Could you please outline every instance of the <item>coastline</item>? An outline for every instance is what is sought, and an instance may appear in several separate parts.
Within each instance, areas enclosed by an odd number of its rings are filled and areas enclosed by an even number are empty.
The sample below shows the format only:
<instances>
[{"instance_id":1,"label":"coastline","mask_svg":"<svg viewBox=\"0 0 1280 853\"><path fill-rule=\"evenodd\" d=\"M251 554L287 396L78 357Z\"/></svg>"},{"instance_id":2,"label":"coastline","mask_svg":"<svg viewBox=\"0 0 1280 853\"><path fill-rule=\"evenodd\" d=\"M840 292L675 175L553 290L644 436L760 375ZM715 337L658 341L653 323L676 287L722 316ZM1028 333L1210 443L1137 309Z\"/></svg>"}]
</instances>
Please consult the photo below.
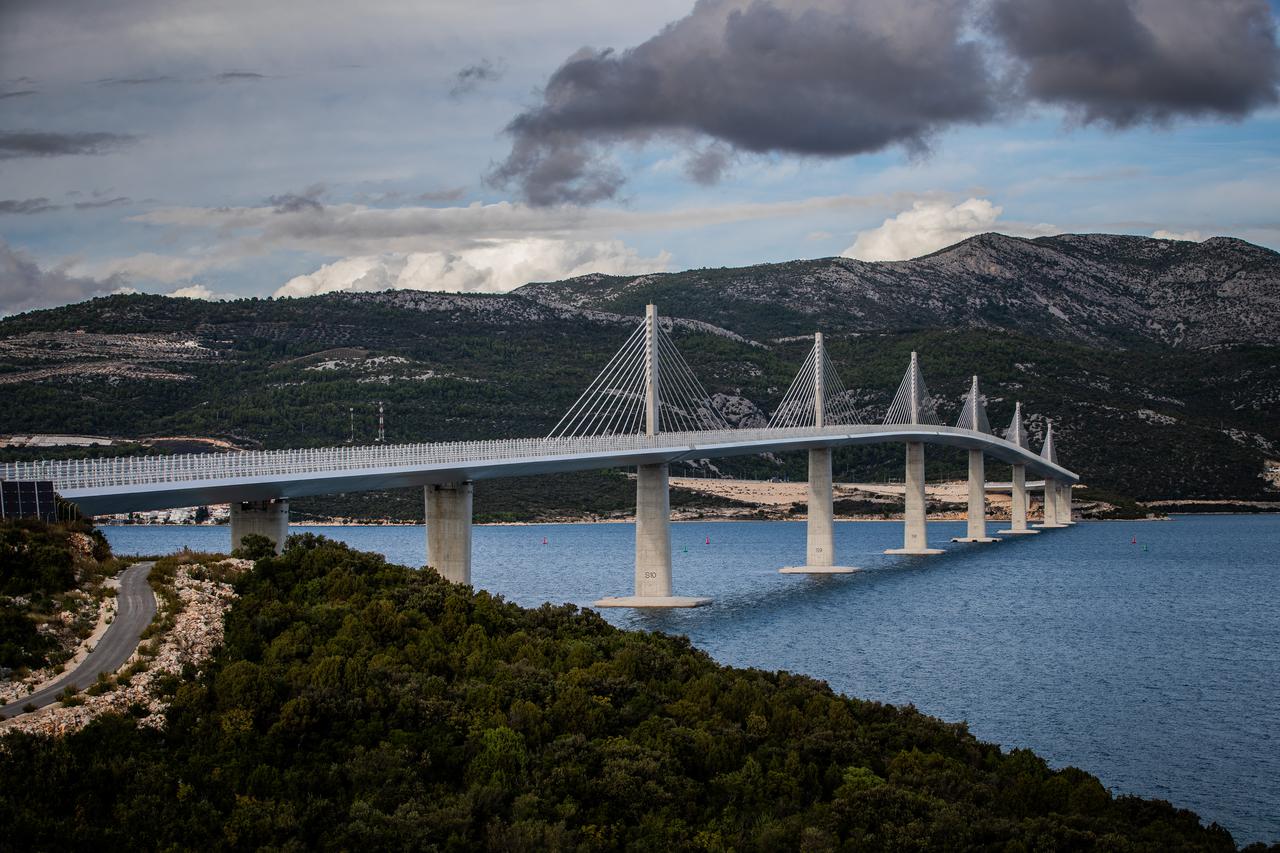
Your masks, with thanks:
<instances>
[{"instance_id":1,"label":"coastline","mask_svg":"<svg viewBox=\"0 0 1280 853\"><path fill-rule=\"evenodd\" d=\"M635 516L618 519L553 519L530 521L475 521L476 528L531 528L535 526L561 526L599 524L635 524ZM421 521L364 521L316 520L312 521L289 521L290 528L420 528L426 524ZM1280 515L1278 512L1175 512L1162 516L1135 517L1135 519L1079 519L1080 523L1146 523L1150 521L1169 521L1174 516L1239 516ZM672 517L671 524L711 523L716 524L734 521L777 521L800 524L807 520L804 515L786 517L730 516L708 516ZM165 521L153 524L132 524L101 521L94 524L103 528L225 528L226 524L194 524L189 521ZM836 516L834 520L854 524L902 524L902 514L896 517ZM964 521L964 515L931 516L928 521ZM1010 520L995 516L987 516L987 524L1001 524ZM1028 521L1037 521L1036 517L1029 517Z\"/></svg>"},{"instance_id":2,"label":"coastline","mask_svg":"<svg viewBox=\"0 0 1280 853\"><path fill-rule=\"evenodd\" d=\"M807 482L670 477L670 487L693 500L672 509L671 522L786 521L807 521ZM1105 520L1124 521L1167 520L1171 514L1280 514L1280 501L1221 499L1168 499L1115 503L1115 498L1086 497L1077 497L1077 519L1085 521ZM895 482L873 483L833 482L834 521L843 522L901 522L904 485ZM933 508L928 517L932 521L963 521L967 516L967 482L955 480L926 484L927 499ZM474 525L509 526L634 523L634 515L552 514L542 515L535 511L520 520L483 515L473 520ZM304 519L295 516L289 526L422 526L422 519L359 517L308 517ZM987 521L996 524L1010 522L1011 494L987 492ZM140 523L100 517L97 524L115 526L223 526L227 522L205 523L158 521ZM1033 523L1043 519L1034 491L1028 518ZM708 499L707 505L700 505L699 497Z\"/></svg>"}]
</instances>

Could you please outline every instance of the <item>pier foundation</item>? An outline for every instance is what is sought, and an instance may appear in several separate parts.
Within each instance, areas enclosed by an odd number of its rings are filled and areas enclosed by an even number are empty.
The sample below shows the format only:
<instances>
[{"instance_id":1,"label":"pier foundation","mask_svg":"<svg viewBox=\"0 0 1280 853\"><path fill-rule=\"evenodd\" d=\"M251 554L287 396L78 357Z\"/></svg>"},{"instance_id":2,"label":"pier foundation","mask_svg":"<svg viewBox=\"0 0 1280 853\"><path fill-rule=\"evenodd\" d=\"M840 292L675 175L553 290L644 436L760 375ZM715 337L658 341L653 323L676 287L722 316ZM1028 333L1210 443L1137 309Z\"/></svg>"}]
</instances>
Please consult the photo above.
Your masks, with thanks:
<instances>
[{"instance_id":1,"label":"pier foundation","mask_svg":"<svg viewBox=\"0 0 1280 853\"><path fill-rule=\"evenodd\" d=\"M1028 497L1025 480L1025 464L1012 464L1012 483L1010 521L1010 528L998 531L1001 535L1030 535L1039 534L1038 530L1029 529L1027 523Z\"/></svg>"},{"instance_id":2,"label":"pier foundation","mask_svg":"<svg viewBox=\"0 0 1280 853\"><path fill-rule=\"evenodd\" d=\"M985 466L983 452L979 449L969 449L968 454L968 500L966 536L953 538L952 542L969 543L989 543L1001 541L996 537L987 537L985 515L986 511Z\"/></svg>"},{"instance_id":3,"label":"pier foundation","mask_svg":"<svg viewBox=\"0 0 1280 853\"><path fill-rule=\"evenodd\" d=\"M1072 483L1060 483L1059 490L1058 522L1061 524L1070 526L1076 523L1073 518Z\"/></svg>"},{"instance_id":4,"label":"pier foundation","mask_svg":"<svg viewBox=\"0 0 1280 853\"><path fill-rule=\"evenodd\" d=\"M426 520L427 562L444 579L458 583L471 584L472 523L473 487L471 482L456 483L434 484L424 486L424 499Z\"/></svg>"},{"instance_id":5,"label":"pier foundation","mask_svg":"<svg viewBox=\"0 0 1280 853\"><path fill-rule=\"evenodd\" d=\"M884 553L892 555L933 555L943 553L941 549L928 548L927 533L927 516L925 486L924 445L920 442L907 442L906 449L904 511L904 546L899 549L888 549Z\"/></svg>"},{"instance_id":6,"label":"pier foundation","mask_svg":"<svg viewBox=\"0 0 1280 853\"><path fill-rule=\"evenodd\" d=\"M672 561L670 531L669 477L667 464L638 465L635 537L635 594L631 596L607 597L594 602L597 607L663 608L672 607L694 607L709 604L712 599L701 597L676 596L672 594Z\"/></svg>"},{"instance_id":7,"label":"pier foundation","mask_svg":"<svg viewBox=\"0 0 1280 853\"><path fill-rule=\"evenodd\" d=\"M1058 522L1058 510L1060 503L1060 498L1057 480L1046 477L1044 481L1043 522L1036 526L1042 529L1060 529L1067 526Z\"/></svg>"},{"instance_id":8,"label":"pier foundation","mask_svg":"<svg viewBox=\"0 0 1280 853\"><path fill-rule=\"evenodd\" d=\"M780 573L793 574L843 574L858 571L853 567L835 565L832 459L832 450L828 448L815 448L810 450L808 463L809 477L808 486L806 563L801 566L790 566L779 569Z\"/></svg>"}]
</instances>

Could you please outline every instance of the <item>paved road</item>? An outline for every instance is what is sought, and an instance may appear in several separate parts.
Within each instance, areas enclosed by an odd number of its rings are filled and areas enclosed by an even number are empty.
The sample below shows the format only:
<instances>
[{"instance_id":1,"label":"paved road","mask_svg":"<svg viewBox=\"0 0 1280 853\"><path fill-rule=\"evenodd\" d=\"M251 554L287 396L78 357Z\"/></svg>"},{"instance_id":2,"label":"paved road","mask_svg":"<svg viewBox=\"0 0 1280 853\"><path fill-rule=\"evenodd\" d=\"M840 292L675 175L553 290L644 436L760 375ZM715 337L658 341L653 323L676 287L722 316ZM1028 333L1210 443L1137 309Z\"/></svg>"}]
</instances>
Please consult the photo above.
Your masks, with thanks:
<instances>
[{"instance_id":1,"label":"paved road","mask_svg":"<svg viewBox=\"0 0 1280 853\"><path fill-rule=\"evenodd\" d=\"M74 684L82 690L92 685L100 673L117 671L133 653L139 642L141 634L150 623L157 609L154 595L146 579L154 562L140 562L131 566L122 573L118 592L118 607L115 617L92 651L76 668L48 686L27 697L21 697L0 708L0 720L23 713L22 708L29 704L43 707L55 701L59 693L69 684Z\"/></svg>"}]
</instances>

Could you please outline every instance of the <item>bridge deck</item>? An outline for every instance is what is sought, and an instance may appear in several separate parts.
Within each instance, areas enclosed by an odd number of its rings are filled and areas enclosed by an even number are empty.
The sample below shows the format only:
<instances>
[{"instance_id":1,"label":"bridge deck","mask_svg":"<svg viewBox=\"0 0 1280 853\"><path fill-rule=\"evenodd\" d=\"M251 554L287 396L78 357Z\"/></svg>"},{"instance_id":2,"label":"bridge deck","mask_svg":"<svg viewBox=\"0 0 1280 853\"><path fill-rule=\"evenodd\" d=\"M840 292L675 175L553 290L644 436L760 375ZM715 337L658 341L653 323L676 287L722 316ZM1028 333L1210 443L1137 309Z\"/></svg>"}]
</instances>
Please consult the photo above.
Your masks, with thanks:
<instances>
[{"instance_id":1,"label":"bridge deck","mask_svg":"<svg viewBox=\"0 0 1280 853\"><path fill-rule=\"evenodd\" d=\"M1016 444L987 433L953 427L916 425L838 425L822 427L774 428L664 433L654 437L635 435L411 444L104 459L42 461L0 465L0 480L52 480L57 491L89 514L138 511L236 501L287 498L505 477L849 445L914 441L983 451L1002 462L1025 464L1029 472L1064 482L1078 482L1078 475Z\"/></svg>"}]
</instances>

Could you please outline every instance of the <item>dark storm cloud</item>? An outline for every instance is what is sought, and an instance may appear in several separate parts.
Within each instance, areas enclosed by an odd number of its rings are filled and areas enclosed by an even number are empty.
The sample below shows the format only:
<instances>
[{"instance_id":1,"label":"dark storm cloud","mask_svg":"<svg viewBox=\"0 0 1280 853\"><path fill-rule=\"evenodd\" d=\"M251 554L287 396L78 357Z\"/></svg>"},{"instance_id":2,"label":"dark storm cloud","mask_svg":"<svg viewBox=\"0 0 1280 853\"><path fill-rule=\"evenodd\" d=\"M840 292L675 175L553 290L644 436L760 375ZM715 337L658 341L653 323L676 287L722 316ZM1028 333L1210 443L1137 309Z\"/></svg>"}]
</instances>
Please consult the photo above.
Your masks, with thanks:
<instances>
[{"instance_id":1,"label":"dark storm cloud","mask_svg":"<svg viewBox=\"0 0 1280 853\"><path fill-rule=\"evenodd\" d=\"M0 131L0 159L53 156L102 154L138 141L136 136L102 132L89 132L67 133L27 131Z\"/></svg>"},{"instance_id":2,"label":"dark storm cloud","mask_svg":"<svg viewBox=\"0 0 1280 853\"><path fill-rule=\"evenodd\" d=\"M920 152L936 132L957 124L987 121L997 113L994 85L979 45L964 38L968 0L817 0L783 5L763 0L699 0L689 16L672 24L644 44L622 51L582 49L553 73L537 106L517 116L506 128L514 140L510 155L489 174L492 183L515 186L531 204L590 203L616 194L623 180L604 149L620 142L642 142L656 135L691 139L705 135L741 152L837 156L876 151L896 144ZM723 169L728 156L710 148L689 165L693 176L712 180Z\"/></svg>"},{"instance_id":3,"label":"dark storm cloud","mask_svg":"<svg viewBox=\"0 0 1280 853\"><path fill-rule=\"evenodd\" d=\"M21 214L30 215L58 209L58 205L51 204L49 198L39 197L41 198L0 200L0 214Z\"/></svg>"},{"instance_id":4,"label":"dark storm cloud","mask_svg":"<svg viewBox=\"0 0 1280 853\"><path fill-rule=\"evenodd\" d=\"M31 96L37 94L36 90L27 89L29 90L23 90L4 92L0 92L0 100L1 100Z\"/></svg>"},{"instance_id":5,"label":"dark storm cloud","mask_svg":"<svg viewBox=\"0 0 1280 853\"><path fill-rule=\"evenodd\" d=\"M505 72L505 67L499 63L495 63L487 59L483 59L479 62L462 68L455 75L453 85L449 93L451 97L457 98L475 91L480 84L499 80Z\"/></svg>"},{"instance_id":6,"label":"dark storm cloud","mask_svg":"<svg viewBox=\"0 0 1280 853\"><path fill-rule=\"evenodd\" d=\"M1036 102L1064 106L1083 122L1100 121L1116 127L1202 115L1238 118L1277 100L1278 65L1274 15L1265 0L791 0L698 0L691 13L640 45L620 52L585 48L568 58L550 77L536 104L510 121L511 153L487 175L490 184L513 188L531 204L590 203L617 195L625 179L611 151L662 137L689 147L685 171L695 182L712 183L743 154L781 153L825 157L856 155L899 145L911 153L924 152L935 134L958 125L988 122Z\"/></svg>"},{"instance_id":7,"label":"dark storm cloud","mask_svg":"<svg viewBox=\"0 0 1280 853\"><path fill-rule=\"evenodd\" d=\"M1213 115L1237 119L1262 106L1276 103L1280 64L1274 16L1265 0L1033 0L994 0L989 15L990 30L1004 43L1020 67L1024 94L1029 98L1066 107L1082 121L1124 127L1146 122L1162 123L1179 117Z\"/></svg>"},{"instance_id":8,"label":"dark storm cloud","mask_svg":"<svg viewBox=\"0 0 1280 853\"><path fill-rule=\"evenodd\" d=\"M729 167L734 156L732 150L724 144L716 143L692 154L685 164L685 171L687 176L696 183L704 185L713 185L720 180Z\"/></svg>"},{"instance_id":9,"label":"dark storm cloud","mask_svg":"<svg viewBox=\"0 0 1280 853\"><path fill-rule=\"evenodd\" d=\"M266 203L273 207L275 213L292 213L307 210L323 211L323 205L319 199L327 189L324 184L314 184L297 193L291 192L271 196L266 199Z\"/></svg>"},{"instance_id":10,"label":"dark storm cloud","mask_svg":"<svg viewBox=\"0 0 1280 853\"><path fill-rule=\"evenodd\" d=\"M113 291L126 283L122 277L116 275L104 280L73 276L60 269L41 269L33 260L14 250L0 239L0 315L74 302Z\"/></svg>"}]
</instances>

